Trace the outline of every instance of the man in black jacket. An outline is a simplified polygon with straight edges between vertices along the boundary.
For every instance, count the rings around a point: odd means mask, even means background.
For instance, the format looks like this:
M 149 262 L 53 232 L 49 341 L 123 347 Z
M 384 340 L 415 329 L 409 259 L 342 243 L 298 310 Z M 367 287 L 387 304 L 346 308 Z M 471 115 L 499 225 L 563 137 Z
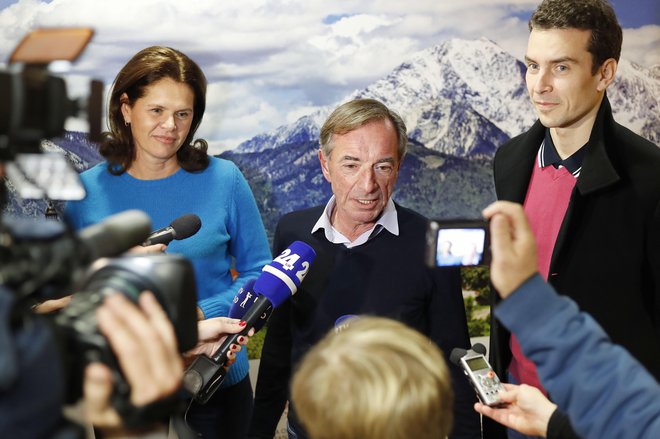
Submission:
M 424 264 L 426 218 L 393 202 L 391 197 L 407 144 L 406 128 L 402 119 L 380 102 L 369 99 L 360 99 L 343 104 L 332 113 L 321 129 L 319 158 L 323 174 L 332 186 L 333 196 L 326 205 L 291 213 L 281 219 L 276 230 L 273 249 L 276 255 L 297 239 L 313 246 L 317 256 L 297 294 L 273 312 L 263 350 L 257 383 L 251 437 L 272 438 L 288 397 L 289 381 L 293 370 L 303 355 L 345 316 L 369 314 L 394 318 L 426 334 L 448 355 L 454 347 L 470 347 L 466 318 L 462 300 L 460 275 L 457 268 L 431 269 Z M 479 417 L 471 410 L 476 397 L 459 369 L 452 364 L 451 370 L 455 395 L 453 437 L 480 437 Z M 306 436 L 295 415 L 295 407 L 289 407 L 288 424 L 290 437 L 301 439 Z
M 606 0 L 545 0 L 534 13 L 529 24 L 530 34 L 526 56 L 528 92 L 540 118 L 532 128 L 499 148 L 495 157 L 494 172 L 496 192 L 499 199 L 523 203 L 538 244 L 538 271 L 561 293 L 570 297 L 595 318 L 615 343 L 621 344 L 645 366 L 656 378 L 660 378 L 660 149 L 614 121 L 606 90 L 614 79 L 621 48 L 622 32 L 612 8 Z M 516 340 L 493 319 L 490 354 L 493 366 L 502 378 L 543 388 L 533 364 L 524 357 Z M 498 437 L 486 426 L 487 438 Z

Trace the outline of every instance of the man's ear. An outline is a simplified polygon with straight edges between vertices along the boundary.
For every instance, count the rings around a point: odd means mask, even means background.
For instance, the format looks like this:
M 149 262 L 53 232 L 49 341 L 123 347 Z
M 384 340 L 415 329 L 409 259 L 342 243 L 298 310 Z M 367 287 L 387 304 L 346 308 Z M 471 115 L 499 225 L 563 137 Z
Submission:
M 320 148 L 318 151 L 318 156 L 323 174 L 327 181 L 331 182 L 330 174 L 328 164 L 328 159 L 324 154 Z
M 616 60 L 612 58 L 609 58 L 601 65 L 597 73 L 599 76 L 599 81 L 597 86 L 597 90 L 601 92 L 605 91 L 606 89 L 614 80 L 618 64 Z

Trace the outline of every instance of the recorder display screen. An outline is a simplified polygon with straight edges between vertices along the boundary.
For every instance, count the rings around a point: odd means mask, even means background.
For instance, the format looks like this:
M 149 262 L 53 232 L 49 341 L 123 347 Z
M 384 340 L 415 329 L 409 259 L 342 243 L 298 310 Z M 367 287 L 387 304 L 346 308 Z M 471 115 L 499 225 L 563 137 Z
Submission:
M 480 356 L 479 357 L 475 357 L 470 359 L 466 359 L 465 361 L 470 369 L 471 371 L 475 371 L 489 368 L 489 366 L 484 357 Z

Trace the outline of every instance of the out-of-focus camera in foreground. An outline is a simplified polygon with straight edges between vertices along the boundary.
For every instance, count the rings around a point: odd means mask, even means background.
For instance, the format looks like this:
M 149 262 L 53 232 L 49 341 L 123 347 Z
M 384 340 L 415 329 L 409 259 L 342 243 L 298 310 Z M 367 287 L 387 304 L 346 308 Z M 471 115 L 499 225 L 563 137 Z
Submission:
M 111 369 L 115 381 L 112 403 L 126 427 L 137 428 L 151 425 L 172 413 L 180 403 L 176 395 L 139 407 L 132 405 L 128 384 L 109 344 L 98 328 L 96 311 L 107 295 L 122 294 L 135 302 L 142 291 L 149 290 L 153 293 L 173 325 L 179 351 L 183 352 L 195 346 L 197 339 L 196 301 L 197 295 L 193 265 L 185 257 L 164 254 L 128 255 L 123 253 L 147 240 L 151 230 L 151 219 L 142 211 L 125 211 L 75 233 L 63 222 L 3 215 L 5 181 L 0 183 L 0 357 L 3 365 L 0 369 L 0 431 L 10 435 L 22 429 L 37 416 L 42 424 L 38 427 L 53 436 L 59 431 L 53 420 L 59 419 L 62 403 L 76 401 L 81 395 L 84 369 L 91 361 L 103 361 Z M 68 98 L 64 79 L 53 74 L 52 64 L 58 60 L 74 61 L 94 35 L 90 28 L 38 29 L 28 34 L 19 44 L 8 60 L 8 68 L 0 71 L 0 169 L 23 199 L 73 200 L 83 198 L 85 193 L 77 172 L 63 154 L 41 152 L 41 141 L 63 135 L 67 117 L 87 114 L 91 141 L 100 141 L 103 83 L 91 80 L 89 98 L 76 101 Z M 35 314 L 30 307 L 36 303 L 73 294 L 72 302 L 56 314 L 46 316 Z M 38 400 L 40 404 L 33 406 L 25 402 Z
M 66 120 L 70 117 L 87 118 L 89 125 L 89 140 L 96 141 L 101 140 L 101 129 L 103 90 L 103 82 L 91 79 L 88 97 L 75 100 L 68 98 L 65 79 L 52 73 L 52 66 L 62 62 L 72 62 L 77 59 L 91 39 L 94 33 L 91 28 L 45 28 L 32 31 L 19 43 L 8 59 L 8 68 L 0 71 L 0 162 L 5 162 L 7 177 L 23 199 L 71 200 L 82 199 L 85 193 L 75 170 L 61 154 L 41 154 L 41 140 L 57 137 L 63 134 Z

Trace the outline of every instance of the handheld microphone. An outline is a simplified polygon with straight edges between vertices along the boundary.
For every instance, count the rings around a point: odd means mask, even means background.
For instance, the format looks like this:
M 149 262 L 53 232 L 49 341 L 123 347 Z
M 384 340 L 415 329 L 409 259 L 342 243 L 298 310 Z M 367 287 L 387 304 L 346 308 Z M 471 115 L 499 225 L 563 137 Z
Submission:
M 193 394 L 195 400 L 204 405 L 219 387 L 226 375 L 225 366 L 227 362 L 227 355 L 232 344 L 236 344 L 238 338 L 248 333 L 250 329 L 261 323 L 263 315 L 281 304 L 295 293 L 309 270 L 310 266 L 316 255 L 314 250 L 308 245 L 300 241 L 295 241 L 269 264 L 264 267 L 260 276 L 255 280 L 253 288 L 256 297 L 242 318 L 246 323 L 245 329 L 239 333 L 229 335 L 215 353 L 210 357 L 203 355 L 198 356 L 184 374 L 184 388 Z
M 258 300 L 259 296 L 254 290 L 254 285 L 257 279 L 251 279 L 244 286 L 239 289 L 232 302 L 229 312 L 228 317 L 238 319 L 242 319 L 248 309 Z M 265 324 L 272 313 L 273 307 L 271 306 L 262 314 L 254 325 L 255 332 L 259 331 Z
M 350 314 L 346 314 L 348 315 L 343 315 L 336 319 L 334 326 L 335 333 L 338 333 L 348 328 L 351 323 L 351 321 L 358 319 L 359 317 L 358 315 Z
M 191 237 L 199 231 L 201 227 L 201 220 L 196 214 L 186 214 L 176 219 L 168 226 L 152 232 L 142 244 L 142 246 L 147 246 L 157 244 L 168 244 L 173 240 L 181 240 Z

